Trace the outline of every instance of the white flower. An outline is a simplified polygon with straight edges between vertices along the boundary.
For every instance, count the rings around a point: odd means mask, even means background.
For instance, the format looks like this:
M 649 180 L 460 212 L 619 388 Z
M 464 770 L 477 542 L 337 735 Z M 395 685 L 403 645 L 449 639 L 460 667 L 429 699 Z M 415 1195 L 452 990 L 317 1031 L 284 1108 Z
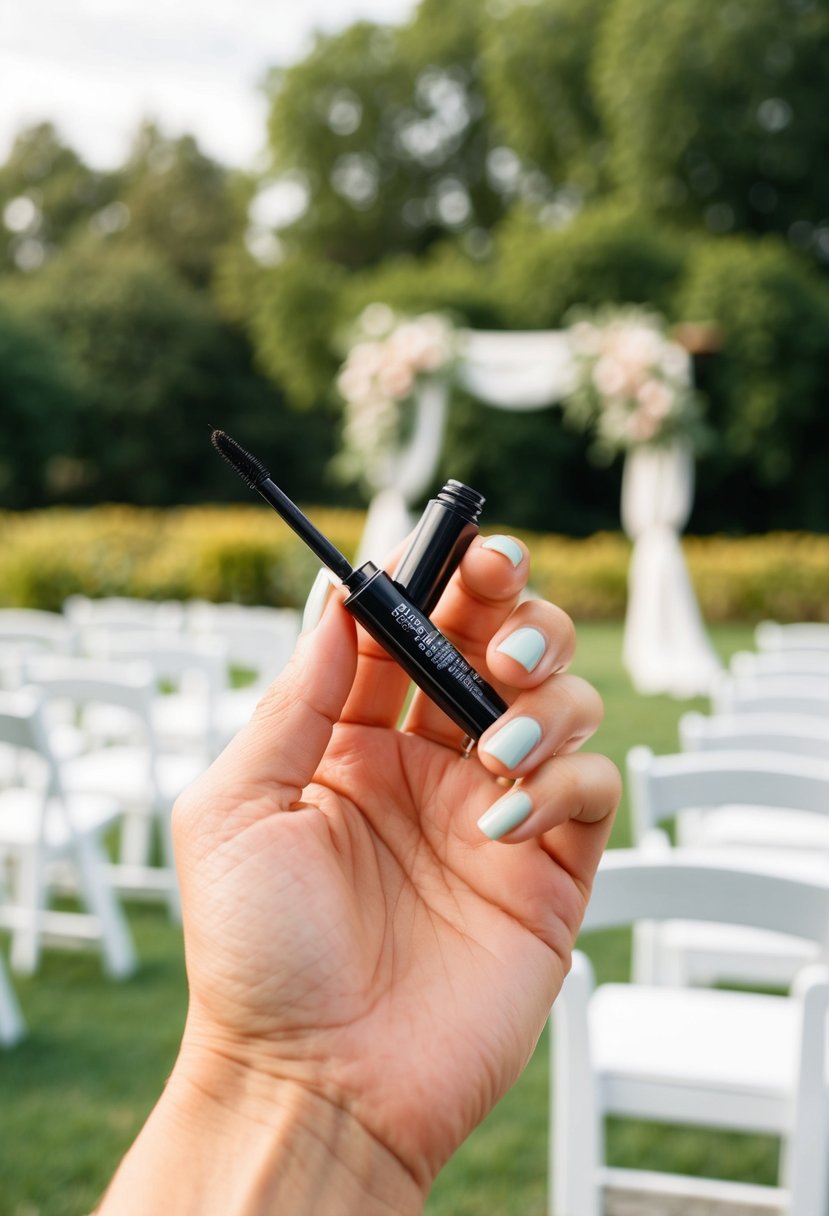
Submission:
M 675 403 L 675 397 L 671 390 L 663 383 L 657 380 L 648 379 L 639 388 L 636 395 L 645 413 L 656 421 L 661 421 L 668 417 L 672 410 Z
M 592 372 L 592 381 L 598 391 L 605 396 L 614 397 L 623 395 L 628 386 L 628 378 L 625 367 L 619 360 L 604 354 L 596 363 Z
M 391 307 L 378 301 L 367 306 L 361 314 L 358 323 L 358 328 L 368 336 L 376 338 L 385 336 L 394 328 L 395 317 Z

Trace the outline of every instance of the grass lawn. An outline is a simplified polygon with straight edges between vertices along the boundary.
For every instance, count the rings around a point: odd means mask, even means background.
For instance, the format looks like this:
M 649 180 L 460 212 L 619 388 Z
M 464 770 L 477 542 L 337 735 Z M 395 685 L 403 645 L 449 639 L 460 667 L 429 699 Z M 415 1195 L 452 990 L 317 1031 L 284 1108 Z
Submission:
M 128 910 L 143 968 L 138 976 L 120 985 L 103 979 L 95 956 L 47 953 L 37 977 L 14 981 L 31 1034 L 15 1051 L 0 1054 L 0 1216 L 82 1216 L 91 1209 L 156 1098 L 173 1061 L 184 1019 L 186 998 L 180 933 L 158 908 L 135 905 Z M 436 1183 L 426 1211 L 432 1216 L 540 1216 L 545 1212 L 547 1146 L 547 1043 L 544 1035 L 525 1075 L 451 1161 Z M 620 665 L 621 628 L 617 625 L 583 625 L 575 669 L 600 689 L 607 715 L 594 744 L 621 765 L 628 747 L 644 741 L 660 752 L 676 749 L 676 722 L 683 711 L 705 704 L 635 696 Z M 612 1126 L 608 1149 L 615 1164 L 649 1163 L 655 1167 L 714 1173 L 755 1181 L 771 1181 L 775 1170 L 775 1145 L 766 1138 L 715 1135 L 639 1125 Z M 629 947 L 625 935 L 603 934 L 584 941 L 601 978 L 625 978 Z M 723 658 L 752 644 L 749 627 L 722 625 L 711 632 Z M 629 843 L 627 814 L 624 805 L 613 832 L 614 845 Z

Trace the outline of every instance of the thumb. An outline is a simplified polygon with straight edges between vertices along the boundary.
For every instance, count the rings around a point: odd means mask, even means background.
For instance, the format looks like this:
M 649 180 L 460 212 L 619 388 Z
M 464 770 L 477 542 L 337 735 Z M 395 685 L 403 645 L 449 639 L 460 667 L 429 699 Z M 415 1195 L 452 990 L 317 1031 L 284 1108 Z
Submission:
M 354 679 L 357 659 L 356 633 L 353 619 L 337 601 L 330 603 L 315 630 L 301 634 L 289 663 L 265 693 L 249 722 L 238 733 L 206 773 L 214 799 L 220 793 L 225 815 L 233 812 L 233 804 L 246 803 L 245 814 L 250 816 L 250 800 L 266 798 L 262 813 L 289 807 L 312 778 L 325 751 Z

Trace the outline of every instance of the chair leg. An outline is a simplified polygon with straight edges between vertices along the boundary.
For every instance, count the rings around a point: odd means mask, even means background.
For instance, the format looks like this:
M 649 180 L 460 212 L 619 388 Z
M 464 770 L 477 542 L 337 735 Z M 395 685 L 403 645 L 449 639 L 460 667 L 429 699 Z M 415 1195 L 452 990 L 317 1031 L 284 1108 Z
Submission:
M 572 969 L 552 1013 L 551 1078 L 549 1216 L 601 1216 L 603 1201 L 599 1170 L 604 1158 L 603 1126 L 596 1085 L 591 1066 L 586 1020 L 587 999 L 593 986 L 592 971 L 586 958 L 575 951 Z
M 829 1013 L 829 988 L 823 966 L 805 967 L 799 974 L 792 991 L 802 1004 L 800 1075 L 791 1137 L 784 1140 L 781 1156 L 781 1178 L 790 1195 L 789 1216 L 829 1216 L 829 1092 L 826 1085 L 827 1028 Z
M 100 928 L 103 959 L 106 972 L 114 978 L 125 978 L 133 974 L 137 967 L 137 959 L 131 934 L 121 905 L 116 896 L 108 877 L 108 860 L 101 846 L 97 842 L 88 839 L 78 841 L 75 851 L 80 877 L 80 894 L 98 921 Z
M 18 857 L 13 902 L 23 913 L 20 924 L 13 928 L 10 960 L 12 970 L 18 974 L 31 975 L 36 972 L 40 961 L 42 928 L 41 921 L 46 899 L 45 862 L 38 848 L 29 848 Z
M 138 866 L 149 864 L 150 859 L 152 836 L 152 822 L 148 814 L 127 812 L 123 818 L 119 851 L 119 861 L 125 865 Z
M 7 976 L 4 965 L 0 961 L 0 1046 L 11 1047 L 25 1037 L 26 1031 L 25 1023 L 13 989 Z

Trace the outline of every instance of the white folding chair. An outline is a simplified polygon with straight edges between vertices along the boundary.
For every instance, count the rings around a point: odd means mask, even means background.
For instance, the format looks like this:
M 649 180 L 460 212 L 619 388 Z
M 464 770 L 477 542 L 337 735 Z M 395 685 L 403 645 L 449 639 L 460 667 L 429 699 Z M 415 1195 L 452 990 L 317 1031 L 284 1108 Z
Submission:
M 43 943 L 66 945 L 92 944 L 101 950 L 106 972 L 120 978 L 131 974 L 136 968 L 135 952 L 127 923 L 110 882 L 103 837 L 119 820 L 120 808 L 111 798 L 93 794 L 72 794 L 65 789 L 59 764 L 50 748 L 41 713 L 40 699 L 33 689 L 0 696 L 0 739 L 27 755 L 28 762 L 18 766 L 19 781 L 0 790 L 0 860 L 8 876 L 0 909 L 0 925 L 12 934 L 11 962 L 14 970 L 32 974 L 37 968 Z M 86 913 L 53 910 L 49 905 L 55 864 L 71 867 L 79 900 L 87 909 Z
M 552 1010 L 551 1157 L 550 1216 L 601 1216 L 605 1187 L 673 1198 L 670 1210 L 680 1212 L 692 1197 L 706 1198 L 717 1212 L 729 1202 L 788 1216 L 826 1216 L 829 1199 L 829 1074 L 827 1070 L 827 1014 L 829 1010 L 829 968 L 819 964 L 802 970 L 790 994 L 778 996 L 753 992 L 596 983 L 588 958 L 576 950 L 572 969 Z M 808 880 L 758 872 L 708 856 L 672 853 L 652 858 L 636 850 L 610 850 L 600 865 L 582 931 L 678 918 L 731 923 L 798 937 L 825 951 L 829 945 L 829 881 Z M 717 1179 L 691 1178 L 639 1169 L 610 1169 L 605 1166 L 604 1121 L 608 1115 L 773 1135 L 781 1139 L 779 1184 L 772 1188 Z
M 216 639 L 224 646 L 230 668 L 248 674 L 248 682 L 240 687 L 229 687 L 219 692 L 215 707 L 216 730 L 220 744 L 224 745 L 247 721 L 269 685 L 281 672 L 294 650 L 301 626 L 301 613 L 290 608 L 251 607 L 231 603 L 223 604 L 195 601 L 188 605 L 188 629 L 194 636 Z
M 825 678 L 818 676 L 796 675 L 758 678 L 754 676 L 746 677 L 722 673 L 712 685 L 711 706 L 712 713 L 786 713 L 829 716 L 829 687 Z
M 679 848 L 705 849 L 715 855 L 751 858 L 769 868 L 812 877 L 816 872 L 829 874 L 829 760 L 770 751 L 705 751 L 657 756 L 647 747 L 636 747 L 627 756 L 627 781 L 635 844 L 653 849 L 655 836 L 667 847 L 664 829 L 672 826 Z M 675 922 L 657 927 L 642 923 L 634 932 L 634 974 L 639 981 L 670 983 L 711 983 L 721 979 L 773 985 L 787 985 L 800 967 L 816 958 L 813 947 L 775 936 L 727 926 Z
M 188 754 L 162 754 L 158 748 L 153 719 L 156 683 L 154 671 L 143 663 L 118 664 L 79 658 L 43 657 L 27 664 L 27 676 L 49 702 L 71 707 L 82 730 L 90 720 L 92 728 L 86 750 L 62 762 L 64 786 L 75 793 L 91 792 L 115 799 L 123 817 L 118 859 L 111 869 L 112 880 L 118 889 L 135 897 L 164 899 L 175 920 L 181 915 L 171 836 L 171 813 L 176 796 L 204 769 L 202 758 Z M 154 829 L 159 833 L 161 858 L 160 865 L 151 864 Z M 108 732 L 108 716 L 117 715 L 116 729 Z M 115 741 L 106 741 L 110 733 Z
M 755 644 L 758 650 L 765 651 L 794 650 L 800 649 L 829 651 L 829 623 L 815 622 L 800 622 L 784 624 L 771 621 L 764 621 L 757 625 L 755 632 Z
M 818 716 L 778 713 L 755 713 L 705 715 L 691 710 L 680 718 L 678 730 L 682 749 L 690 752 L 716 750 L 733 751 L 781 752 L 812 757 L 829 761 L 829 719 Z
M 199 757 L 204 766 L 216 757 L 222 745 L 216 722 L 216 709 L 219 697 L 227 686 L 228 668 L 225 646 L 217 640 L 194 638 L 175 633 L 125 630 L 88 636 L 88 643 L 97 656 L 108 661 L 128 662 L 139 661 L 149 665 L 155 674 L 157 688 L 152 704 L 152 722 L 160 751 L 178 752 L 187 751 Z

